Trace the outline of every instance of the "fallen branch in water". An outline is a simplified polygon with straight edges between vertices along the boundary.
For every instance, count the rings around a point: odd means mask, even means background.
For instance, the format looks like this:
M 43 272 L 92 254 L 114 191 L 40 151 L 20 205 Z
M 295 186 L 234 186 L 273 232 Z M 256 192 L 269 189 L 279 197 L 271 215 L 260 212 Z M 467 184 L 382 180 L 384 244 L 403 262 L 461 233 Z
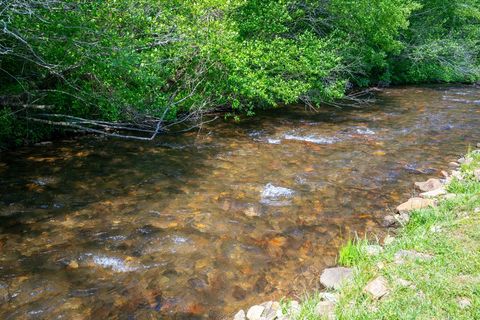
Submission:
M 192 116 L 191 114 L 186 116 L 175 122 L 165 124 L 163 120 L 167 112 L 165 112 L 160 119 L 152 118 L 147 120 L 140 124 L 100 121 L 71 116 L 60 114 L 37 114 L 36 117 L 32 116 L 27 116 L 23 118 L 29 121 L 66 128 L 66 131 L 70 129 L 77 132 L 93 133 L 116 138 L 146 141 L 153 141 L 160 133 L 169 131 L 172 126 L 188 121 Z M 180 130 L 177 132 L 184 132 L 192 130 L 195 128 L 201 128 L 203 125 L 216 120 L 219 117 L 218 116 L 206 121 L 196 122 L 191 126 L 185 129 Z M 122 131 L 127 132 L 136 132 L 150 134 L 150 136 L 143 136 L 118 133 Z

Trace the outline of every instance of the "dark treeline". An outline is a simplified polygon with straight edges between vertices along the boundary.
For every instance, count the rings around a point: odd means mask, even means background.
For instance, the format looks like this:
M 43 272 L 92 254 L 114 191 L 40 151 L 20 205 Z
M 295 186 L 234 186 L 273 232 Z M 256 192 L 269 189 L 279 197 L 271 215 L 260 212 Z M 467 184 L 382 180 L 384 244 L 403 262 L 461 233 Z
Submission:
M 301 102 L 314 106 L 340 99 L 353 88 L 405 83 L 448 82 L 477 82 L 480 78 L 480 0 L 195 0 L 0 0 L 0 144 L 6 145 L 38 140 L 52 132 L 53 128 L 69 128 L 82 131 L 107 130 L 110 134 L 133 127 L 139 135 L 150 137 L 173 121 L 190 120 L 200 121 L 203 113 L 224 107 L 233 118 L 243 114 L 253 115 L 256 109 Z

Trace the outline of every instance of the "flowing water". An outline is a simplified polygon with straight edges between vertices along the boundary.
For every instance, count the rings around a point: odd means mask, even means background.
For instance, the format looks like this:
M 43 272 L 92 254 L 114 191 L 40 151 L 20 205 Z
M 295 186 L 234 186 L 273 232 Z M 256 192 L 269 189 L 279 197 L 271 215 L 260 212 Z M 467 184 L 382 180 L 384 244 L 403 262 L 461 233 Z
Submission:
M 334 265 L 339 246 L 354 235 L 382 236 L 385 232 L 380 226 L 383 215 L 414 193 L 412 182 L 440 175 L 446 164 L 480 141 L 480 87 L 457 86 L 392 88 L 379 94 L 375 103 L 361 109 L 324 109 L 316 113 L 297 107 L 278 109 L 239 124 L 218 122 L 200 131 L 179 136 L 164 136 L 151 143 L 95 139 L 91 137 L 22 149 L 0 155 L 0 319 L 220 319 L 252 304 L 318 289 L 318 275 L 322 268 Z

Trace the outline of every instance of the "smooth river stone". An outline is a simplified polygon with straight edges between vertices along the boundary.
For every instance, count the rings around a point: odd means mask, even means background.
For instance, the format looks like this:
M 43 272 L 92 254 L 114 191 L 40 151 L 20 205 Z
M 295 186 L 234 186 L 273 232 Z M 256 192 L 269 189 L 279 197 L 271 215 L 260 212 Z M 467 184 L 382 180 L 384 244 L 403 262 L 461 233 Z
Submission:
M 432 191 L 442 187 L 444 185 L 443 184 L 439 179 L 435 179 L 434 178 L 430 179 L 425 182 L 415 182 L 415 186 L 417 186 L 421 191 L 426 192 Z
M 352 269 L 348 268 L 340 267 L 336 267 L 334 268 L 328 268 L 323 271 L 321 275 L 320 280 L 321 284 L 327 288 L 332 289 L 339 289 L 344 282 L 352 278 L 353 274 Z
M 406 202 L 398 206 L 396 209 L 399 213 L 409 212 L 411 211 L 435 206 L 435 201 L 431 199 L 426 199 L 415 197 L 417 198 L 412 198 L 410 199 Z
M 447 193 L 447 192 L 443 187 L 432 191 L 422 193 L 419 195 L 423 198 L 435 198 L 444 195 L 448 194 Z
M 387 295 L 390 291 L 388 287 L 388 283 L 386 279 L 384 277 L 380 276 L 368 283 L 364 290 L 366 293 L 370 294 L 373 298 L 378 300 L 379 299 Z
M 250 320 L 260 320 L 260 319 L 265 308 L 264 306 L 256 305 L 250 308 L 247 313 L 247 319 Z

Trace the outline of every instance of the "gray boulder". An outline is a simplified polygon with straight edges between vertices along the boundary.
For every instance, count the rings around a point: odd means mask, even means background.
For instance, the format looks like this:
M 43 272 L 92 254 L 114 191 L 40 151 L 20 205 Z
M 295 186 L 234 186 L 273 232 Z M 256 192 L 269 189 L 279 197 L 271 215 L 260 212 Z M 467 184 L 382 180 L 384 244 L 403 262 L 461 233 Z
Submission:
M 384 277 L 380 276 L 368 283 L 364 290 L 367 293 L 373 298 L 378 300 L 387 295 L 391 291 L 388 287 L 388 283 L 386 279 Z
M 329 289 L 339 289 L 343 284 L 345 282 L 349 280 L 353 277 L 353 273 L 352 269 L 348 268 L 340 267 L 333 268 L 328 268 L 323 271 L 320 278 L 320 281 L 322 285 Z
M 432 191 L 442 187 L 443 185 L 443 183 L 438 179 L 436 179 L 432 178 L 424 182 L 416 182 L 415 184 L 421 191 L 426 192 Z

